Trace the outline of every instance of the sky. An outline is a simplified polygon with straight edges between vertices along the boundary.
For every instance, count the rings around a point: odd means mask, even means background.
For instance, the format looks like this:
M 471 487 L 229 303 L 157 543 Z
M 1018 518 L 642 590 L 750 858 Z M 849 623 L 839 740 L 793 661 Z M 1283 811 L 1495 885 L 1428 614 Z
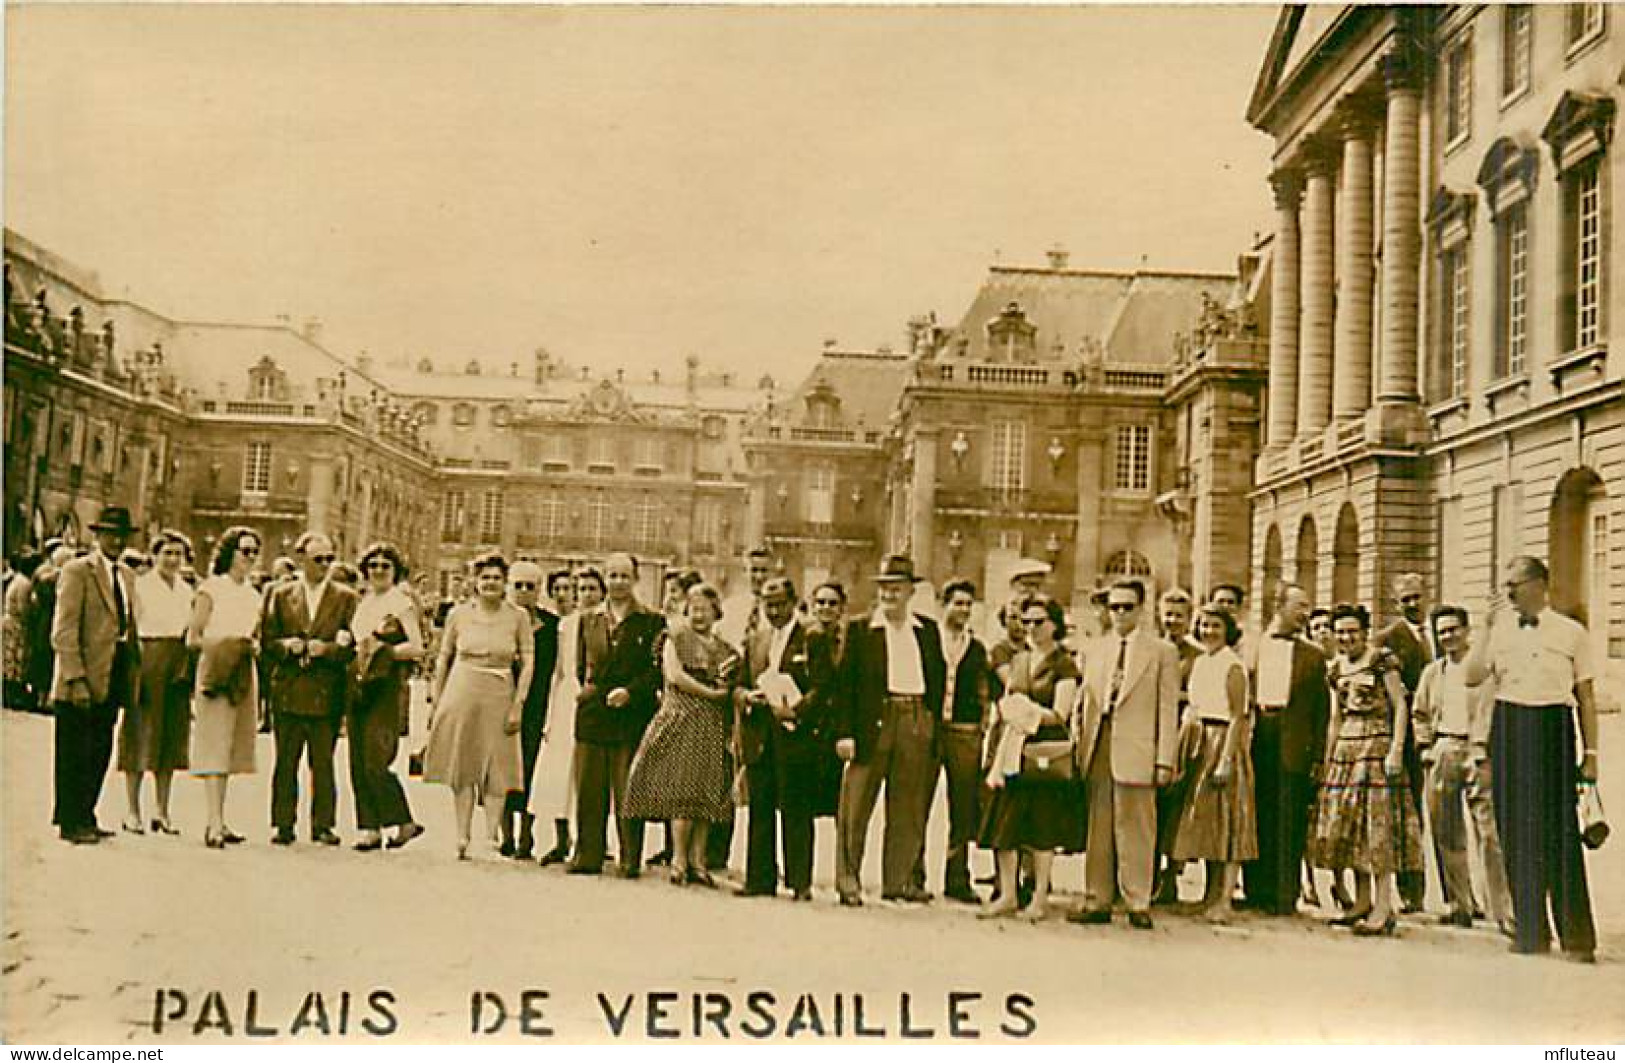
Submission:
M 565 361 L 638 371 L 679 365 L 686 353 L 737 371 L 805 369 L 828 338 L 849 349 L 903 343 L 907 318 L 928 311 L 955 323 L 992 263 L 1041 264 L 1048 247 L 1065 246 L 1075 267 L 1228 269 L 1269 221 L 1268 140 L 1242 117 L 1278 9 L 1274 7 L 733 9 L 486 7 L 7 5 L 4 210 L 7 226 L 99 275 L 106 290 L 180 319 L 265 322 L 320 317 L 325 343 L 340 354 L 508 365 L 543 347 Z

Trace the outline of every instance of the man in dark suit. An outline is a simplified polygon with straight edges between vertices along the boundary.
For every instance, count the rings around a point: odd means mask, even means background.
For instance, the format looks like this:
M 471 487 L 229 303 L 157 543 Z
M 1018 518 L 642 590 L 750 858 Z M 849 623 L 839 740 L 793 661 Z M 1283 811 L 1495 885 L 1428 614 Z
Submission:
M 534 818 L 530 806 L 530 795 L 547 719 L 551 681 L 557 658 L 560 616 L 539 603 L 543 573 L 534 562 L 518 561 L 509 570 L 510 600 L 531 617 L 534 645 L 534 677 L 528 689 L 521 717 L 520 735 L 523 769 L 523 790 L 509 793 L 504 815 L 518 818 L 518 842 L 511 855 L 521 859 L 530 859 L 534 851 Z
M 1376 647 L 1388 649 L 1397 659 L 1408 698 L 1413 702 L 1424 668 L 1437 657 L 1433 639 L 1425 627 L 1424 578 L 1415 572 L 1397 576 L 1393 584 L 1394 599 L 1400 610 L 1400 616 L 1376 635 Z M 1403 751 L 1405 768 L 1413 802 L 1420 821 L 1426 794 L 1426 773 L 1415 738 L 1415 729 L 1413 725 L 1406 730 Z M 1424 907 L 1426 880 L 1425 871 L 1399 871 L 1397 882 L 1405 914 L 1421 911 Z M 1436 867 L 1443 868 L 1442 855 L 1434 845 Z M 1443 894 L 1447 905 L 1453 902 L 1446 884 Z
M 778 830 L 782 824 L 784 880 L 797 900 L 811 900 L 815 816 L 828 804 L 833 751 L 826 714 L 834 660 L 825 638 L 811 631 L 796 617 L 796 589 L 788 577 L 769 577 L 761 592 L 762 624 L 746 647 L 745 668 L 736 701 L 740 723 L 740 745 L 749 792 L 746 876 L 741 896 L 771 896 L 776 893 L 779 874 L 776 856 Z
M 50 694 L 55 716 L 55 803 L 53 819 L 62 839 L 74 844 L 94 844 L 113 833 L 97 826 L 95 811 L 112 752 L 114 727 L 121 709 L 128 710 L 134 703 L 140 654 L 133 604 L 133 581 L 116 561 L 134 530 L 127 508 L 110 505 L 90 527 L 97 539 L 94 550 L 65 564 L 58 577 L 51 627 L 51 644 L 56 656 Z
M 295 545 L 299 576 L 271 586 L 266 592 L 261 637 L 271 676 L 271 712 L 276 754 L 272 783 L 273 844 L 288 845 L 294 841 L 298 807 L 300 760 L 308 759 L 312 790 L 310 819 L 312 841 L 337 846 L 334 753 L 344 705 L 347 664 L 355 657 L 354 640 L 349 628 L 359 600 L 355 591 L 328 578 L 336 555 L 331 541 L 324 533 L 306 532 Z
M 1323 760 L 1330 709 L 1330 694 L 1322 651 L 1299 634 L 1309 609 L 1309 598 L 1302 588 L 1288 583 L 1279 587 L 1276 613 L 1263 637 L 1256 640 L 1245 656 L 1257 715 L 1252 744 L 1258 827 L 1258 860 L 1245 865 L 1243 882 L 1247 903 L 1274 915 L 1294 914 L 1299 896 L 1299 875 L 1313 793 L 1312 774 Z
M 612 800 L 618 820 L 622 876 L 629 878 L 640 876 L 643 856 L 643 822 L 620 816 L 630 763 L 645 729 L 655 713 L 661 677 L 656 655 L 656 641 L 665 628 L 664 616 L 645 607 L 635 597 L 637 562 L 624 552 L 605 559 L 606 600 L 602 608 L 582 615 L 578 651 L 582 686 L 577 699 L 575 769 L 577 784 L 577 849 L 569 870 L 571 874 L 599 874 L 605 857 L 607 821 Z
M 840 801 L 837 885 L 842 905 L 861 906 L 861 872 L 868 826 L 882 782 L 886 788 L 886 822 L 883 852 L 883 898 L 913 903 L 929 902 L 931 895 L 912 881 L 928 820 L 933 779 L 935 722 L 941 715 L 946 682 L 946 663 L 936 622 L 910 611 L 909 600 L 916 580 L 912 560 L 904 555 L 888 555 L 877 578 L 879 605 L 873 613 L 850 621 L 838 686 L 840 692 L 836 750 L 846 764 Z

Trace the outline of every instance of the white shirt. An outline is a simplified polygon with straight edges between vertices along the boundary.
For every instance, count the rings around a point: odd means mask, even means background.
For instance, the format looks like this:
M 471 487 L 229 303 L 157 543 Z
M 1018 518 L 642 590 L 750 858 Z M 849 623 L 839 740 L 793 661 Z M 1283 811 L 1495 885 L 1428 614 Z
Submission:
M 793 617 L 781 627 L 772 630 L 770 641 L 768 660 L 768 672 L 782 672 L 783 657 L 796 622 Z
M 407 645 L 420 650 L 423 646 L 422 635 L 414 603 L 399 584 L 380 594 L 369 591 L 362 595 L 350 624 L 350 630 L 357 639 L 377 634 L 388 616 L 393 615 L 400 621 L 408 637 Z
M 308 619 L 313 624 L 317 616 L 322 599 L 329 581 L 325 578 L 313 587 L 308 581 L 301 577 L 299 583 L 304 593 Z
M 1438 702 L 1438 717 L 1435 724 L 1436 734 L 1463 737 L 1470 735 L 1471 721 L 1465 666 L 1445 659 L 1438 662 L 1439 671 L 1437 692 Z
M 873 615 L 870 626 L 884 631 L 887 645 L 887 690 L 889 694 L 899 696 L 924 696 L 925 684 L 919 647 L 914 631 L 921 626 L 920 620 L 911 613 L 905 624 L 895 625 L 888 623 L 883 612 L 877 609 Z
M 956 688 L 957 670 L 970 643 L 971 635 L 969 626 L 956 633 L 945 624 L 942 629 L 943 645 L 946 667 L 946 682 L 942 713 L 943 720 L 948 721 L 952 719 Z
M 1290 699 L 1292 671 L 1292 653 L 1296 639 L 1279 638 L 1271 633 L 1265 635 L 1260 643 L 1257 661 L 1257 703 L 1262 707 L 1278 708 L 1286 706 Z
M 212 609 L 202 637 L 206 639 L 234 637 L 252 637 L 258 628 L 262 601 L 260 594 L 245 580 L 240 583 L 225 575 L 216 575 L 208 577 L 199 588 L 199 593 L 207 593 L 212 603 Z
M 1491 670 L 1496 680 L 1498 700 L 1524 706 L 1573 706 L 1575 684 L 1595 678 L 1589 638 L 1584 628 L 1573 620 L 1548 608 L 1538 615 L 1538 626 L 1522 627 L 1516 614 L 1499 620 L 1492 632 L 1488 650 Z
M 191 586 L 177 574 L 171 583 L 154 569 L 137 578 L 134 585 L 134 611 L 138 630 L 143 638 L 183 638 L 190 622 L 194 592 Z

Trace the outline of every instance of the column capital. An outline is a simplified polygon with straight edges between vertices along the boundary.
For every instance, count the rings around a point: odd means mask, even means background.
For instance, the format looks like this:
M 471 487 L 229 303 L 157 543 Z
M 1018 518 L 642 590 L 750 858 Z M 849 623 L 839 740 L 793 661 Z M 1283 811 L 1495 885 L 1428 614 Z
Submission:
M 1381 119 L 1381 100 L 1364 93 L 1352 93 L 1339 102 L 1334 111 L 1334 124 L 1338 137 L 1343 141 L 1373 139 Z
M 1381 58 L 1380 62 L 1387 94 L 1392 95 L 1403 92 L 1420 92 L 1423 86 L 1427 58 L 1421 47 L 1408 37 L 1400 37 Z
M 1283 167 L 1276 170 L 1270 175 L 1269 180 L 1273 193 L 1276 207 L 1282 209 L 1296 209 L 1301 199 L 1304 185 L 1304 176 L 1302 171 L 1296 167 Z
M 1309 178 L 1326 177 L 1335 174 L 1341 156 L 1340 145 L 1330 136 L 1316 133 L 1307 138 L 1300 150 L 1300 159 L 1302 168 Z

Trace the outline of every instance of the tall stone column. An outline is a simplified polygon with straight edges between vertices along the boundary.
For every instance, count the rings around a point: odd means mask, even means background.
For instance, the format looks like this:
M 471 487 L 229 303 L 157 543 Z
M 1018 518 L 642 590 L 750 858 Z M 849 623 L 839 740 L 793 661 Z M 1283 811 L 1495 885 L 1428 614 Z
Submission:
M 1374 261 L 1373 176 L 1372 154 L 1373 118 L 1362 108 L 1352 106 L 1341 115 L 1342 153 L 1342 189 L 1338 254 L 1340 280 L 1334 358 L 1333 417 L 1338 420 L 1361 418 L 1370 405 L 1372 348 Z
M 335 544 L 345 548 L 358 544 L 339 543 L 335 533 L 342 530 L 333 528 L 335 496 L 335 461 L 332 453 L 312 453 L 308 459 L 309 468 L 306 504 L 306 525 L 308 529 L 335 537 Z
M 1384 153 L 1382 294 L 1384 299 L 1380 370 L 1376 395 L 1379 405 L 1412 404 L 1418 402 L 1418 326 L 1420 271 L 1421 222 L 1420 159 L 1421 59 L 1416 45 L 1403 41 L 1383 59 L 1386 88 L 1386 128 Z
M 1301 176 L 1296 170 L 1278 170 L 1271 178 L 1276 214 L 1276 227 L 1273 251 L 1269 364 L 1267 446 L 1272 449 L 1284 448 L 1290 444 L 1296 431 L 1298 392 L 1299 323 L 1299 261 L 1300 241 L 1298 212 L 1303 188 Z
M 938 434 L 935 427 L 922 427 L 916 430 L 913 440 L 913 469 L 911 489 L 909 494 L 910 510 L 908 517 L 910 524 L 911 553 L 916 573 L 926 579 L 936 579 L 932 569 L 932 559 Z
M 1079 428 L 1075 436 L 1077 475 L 1077 523 L 1074 541 L 1072 600 L 1074 614 L 1083 617 L 1088 594 L 1092 591 L 1100 574 L 1100 527 L 1105 431 L 1100 424 L 1089 424 Z M 1084 416 L 1100 417 L 1104 411 L 1085 409 Z
M 1299 437 L 1312 437 L 1322 432 L 1330 421 L 1335 304 L 1335 155 L 1318 143 L 1308 150 L 1306 160 L 1307 177 L 1302 220 L 1302 319 L 1300 335 L 1298 429 Z

